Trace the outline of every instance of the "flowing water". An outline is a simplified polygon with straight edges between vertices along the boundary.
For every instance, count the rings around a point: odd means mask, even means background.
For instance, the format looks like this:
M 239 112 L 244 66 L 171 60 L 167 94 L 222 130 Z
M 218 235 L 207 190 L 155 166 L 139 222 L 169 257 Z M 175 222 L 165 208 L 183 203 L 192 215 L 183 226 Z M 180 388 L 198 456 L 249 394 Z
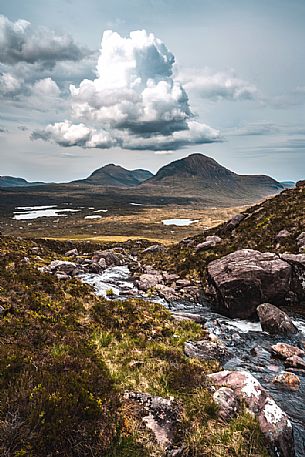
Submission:
M 271 346 L 279 341 L 295 345 L 305 341 L 305 319 L 296 316 L 293 321 L 301 333 L 292 338 L 271 336 L 262 330 L 259 323 L 245 320 L 227 318 L 212 311 L 208 304 L 193 304 L 182 302 L 169 305 L 162 299 L 155 297 L 152 301 L 158 301 L 174 312 L 198 314 L 204 318 L 205 322 L 204 326 L 212 333 L 222 340 L 230 352 L 234 354 L 231 359 L 224 364 L 224 368 L 230 370 L 247 370 L 253 374 L 273 397 L 278 404 L 287 414 L 293 423 L 297 457 L 305 457 L 305 371 L 293 370 L 300 378 L 300 387 L 298 391 L 291 391 L 272 382 L 275 376 L 285 370 L 283 361 L 271 355 Z M 98 295 L 107 297 L 110 291 L 120 299 L 126 298 L 130 293 L 141 295 L 134 285 L 127 265 L 109 268 L 101 274 L 86 274 L 81 277 L 83 281 L 93 286 Z

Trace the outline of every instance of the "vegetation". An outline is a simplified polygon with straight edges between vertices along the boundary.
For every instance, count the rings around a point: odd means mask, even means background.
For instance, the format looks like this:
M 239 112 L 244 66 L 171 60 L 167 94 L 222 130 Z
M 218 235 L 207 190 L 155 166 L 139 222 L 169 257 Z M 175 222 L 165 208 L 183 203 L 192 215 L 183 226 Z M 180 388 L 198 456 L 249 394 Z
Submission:
M 245 218 L 233 229 L 225 223 L 205 231 L 195 237 L 184 240 L 178 244 L 167 248 L 163 253 L 143 255 L 143 260 L 149 264 L 153 264 L 158 268 L 176 272 L 183 276 L 190 276 L 205 281 L 206 265 L 211 261 L 242 248 L 258 249 L 262 252 L 285 252 L 298 253 L 297 238 L 305 229 L 305 185 L 300 183 L 296 188 L 284 191 L 280 194 L 244 211 Z M 210 235 L 216 235 L 222 237 L 222 242 L 212 248 L 196 252 L 195 247 Z M 277 234 L 283 229 L 287 229 L 290 235 L 278 241 Z
M 64 258 L 61 253 L 66 247 L 61 244 L 0 237 L 0 329 L 1 335 L 0 358 L 0 453 L 5 457 L 76 457 L 90 456 L 125 457 L 160 456 L 164 454 L 154 441 L 153 437 L 140 420 L 136 405 L 124 400 L 123 394 L 126 389 L 175 398 L 182 410 L 175 445 L 183 448 L 183 457 L 216 456 L 267 456 L 256 421 L 245 413 L 227 423 L 221 423 L 217 417 L 217 410 L 206 382 L 206 374 L 220 368 L 217 361 L 206 363 L 187 358 L 183 352 L 183 343 L 187 340 L 205 339 L 206 335 L 201 326 L 190 321 L 176 322 L 162 306 L 138 300 L 113 301 L 97 298 L 89 287 L 76 280 L 61 281 L 39 270 L 40 266 L 55 258 Z

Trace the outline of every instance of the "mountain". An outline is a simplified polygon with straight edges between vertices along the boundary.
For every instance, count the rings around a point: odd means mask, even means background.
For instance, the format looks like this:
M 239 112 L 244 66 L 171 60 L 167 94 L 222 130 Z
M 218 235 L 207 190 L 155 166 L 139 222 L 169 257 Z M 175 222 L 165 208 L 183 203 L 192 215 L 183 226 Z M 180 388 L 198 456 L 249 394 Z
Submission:
M 0 176 L 0 188 L 15 187 L 27 187 L 32 186 L 43 185 L 46 183 L 40 182 L 29 182 L 22 178 L 18 178 L 9 176 Z
M 132 170 L 128 170 L 120 166 L 112 164 L 110 164 L 94 171 L 88 178 L 81 180 L 73 181 L 73 183 L 81 184 L 96 185 L 104 186 L 127 187 L 131 187 L 136 186 L 141 183 L 152 177 L 153 175 L 150 171 L 141 169 Z
M 217 199 L 222 200 L 242 200 L 247 201 L 259 199 L 268 195 L 275 194 L 285 189 L 283 185 L 272 178 L 264 175 L 239 175 L 229 170 L 218 163 L 213 159 L 201 154 L 197 153 L 189 156 L 166 165 L 159 170 L 156 175 L 147 180 L 142 186 L 149 187 L 158 186 L 158 189 L 170 188 L 176 193 L 187 195 L 202 196 L 207 197 L 213 200 Z
M 285 182 L 280 182 L 286 189 L 290 189 L 295 187 L 296 183 L 292 181 L 283 181 Z

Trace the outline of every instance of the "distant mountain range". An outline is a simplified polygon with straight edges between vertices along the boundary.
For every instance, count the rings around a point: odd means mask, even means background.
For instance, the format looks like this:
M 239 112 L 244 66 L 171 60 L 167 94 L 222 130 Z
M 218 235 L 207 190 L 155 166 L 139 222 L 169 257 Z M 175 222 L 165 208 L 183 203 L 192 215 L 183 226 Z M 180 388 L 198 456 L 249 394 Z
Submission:
M 7 176 L 0 176 L 0 187 L 2 188 L 15 187 L 25 187 L 41 185 L 45 184 L 46 183 L 40 182 L 29 182 L 22 178 Z
M 98 185 L 103 186 L 128 187 L 136 186 L 144 181 L 152 177 L 153 175 L 150 171 L 141 169 L 132 170 L 128 170 L 120 166 L 111 164 L 105 166 L 94 171 L 88 178 L 81 180 L 74 181 L 71 183 L 78 184 Z
M 218 163 L 213 159 L 202 154 L 196 153 L 182 159 L 174 161 L 164 166 L 154 175 L 149 171 L 141 169 L 129 170 L 117 165 L 110 164 L 96 170 L 87 178 L 63 184 L 53 184 L 49 186 L 43 186 L 46 192 L 49 187 L 54 192 L 63 186 L 71 192 L 76 188 L 83 193 L 90 192 L 96 186 L 103 188 L 112 187 L 109 191 L 119 196 L 122 188 L 132 196 L 139 195 L 148 197 L 152 196 L 160 198 L 166 196 L 172 199 L 184 197 L 191 201 L 204 200 L 206 204 L 220 206 L 235 204 L 247 204 L 277 193 L 295 184 L 291 182 L 281 183 L 268 176 L 262 175 L 240 175 L 233 172 Z M 24 187 L 40 185 L 44 183 L 30 183 L 23 179 L 3 176 L 0 179 L 0 187 Z

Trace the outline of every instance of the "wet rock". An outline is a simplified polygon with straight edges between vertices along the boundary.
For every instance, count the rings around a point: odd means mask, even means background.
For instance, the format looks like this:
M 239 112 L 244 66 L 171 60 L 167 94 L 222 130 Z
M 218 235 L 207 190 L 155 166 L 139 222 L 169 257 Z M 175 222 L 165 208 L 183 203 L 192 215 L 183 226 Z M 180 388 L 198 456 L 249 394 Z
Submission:
M 287 358 L 284 362 L 284 364 L 286 367 L 299 369 L 305 369 L 305 360 L 300 357 L 296 355 L 294 355 L 292 356 Z
M 298 348 L 300 347 L 293 346 L 287 343 L 278 343 L 274 345 L 272 345 L 272 351 L 277 355 L 285 359 L 295 356 L 303 356 L 305 353 L 302 349 Z
M 227 361 L 233 356 L 230 352 L 220 340 L 216 341 L 202 340 L 203 341 L 191 342 L 186 342 L 184 345 L 184 351 L 187 356 L 193 358 L 197 358 L 201 360 L 219 360 L 223 362 Z
M 98 262 L 99 267 L 103 270 L 105 270 L 107 268 L 107 264 L 105 258 L 100 258 Z
M 288 315 L 284 312 L 275 306 L 269 303 L 265 303 L 258 306 L 257 311 L 261 324 L 262 330 L 267 332 L 272 335 L 292 335 L 298 333 L 298 330 Z
M 207 376 L 213 384 L 217 386 L 224 386 L 232 389 L 237 397 L 246 404 L 248 408 L 257 418 L 261 431 L 265 437 L 268 447 L 273 455 L 280 457 L 295 457 L 293 433 L 292 425 L 288 417 L 269 395 L 257 380 L 248 371 L 230 371 L 226 370 L 221 372 L 211 374 Z
M 179 295 L 176 292 L 174 288 L 161 284 L 157 284 L 155 287 L 155 288 L 159 295 L 167 301 L 170 302 L 179 299 Z
M 237 414 L 239 410 L 240 404 L 237 397 L 232 389 L 227 387 L 222 387 L 218 389 L 213 395 L 214 402 L 219 406 L 218 415 L 223 421 L 227 421 L 233 418 Z
M 288 372 L 282 372 L 274 378 L 273 383 L 282 385 L 284 387 L 290 390 L 296 391 L 299 389 L 300 385 L 300 378 L 296 375 L 292 373 Z
M 289 291 L 292 268 L 288 263 L 280 259 L 276 254 L 270 253 L 263 253 L 250 249 L 242 249 L 228 255 L 212 262 L 208 266 L 208 292 L 210 295 L 219 311 L 231 317 L 249 318 L 256 315 L 256 309 L 258 305 L 264 302 L 268 302 L 283 303 Z
M 161 274 L 155 274 L 145 273 L 143 274 L 142 274 L 137 282 L 137 285 L 140 290 L 146 291 L 150 289 L 163 282 L 163 279 Z
M 174 400 L 166 399 L 161 397 L 153 396 L 144 393 L 130 392 L 125 392 L 124 398 L 135 403 L 139 406 L 139 412 L 143 422 L 148 429 L 154 434 L 157 443 L 164 448 L 169 447 L 172 443 L 179 421 L 180 409 L 178 405 Z
M 78 256 L 79 254 L 78 250 L 75 248 L 73 249 L 72 249 L 66 252 L 65 255 L 66 256 L 68 257 L 73 256 Z

